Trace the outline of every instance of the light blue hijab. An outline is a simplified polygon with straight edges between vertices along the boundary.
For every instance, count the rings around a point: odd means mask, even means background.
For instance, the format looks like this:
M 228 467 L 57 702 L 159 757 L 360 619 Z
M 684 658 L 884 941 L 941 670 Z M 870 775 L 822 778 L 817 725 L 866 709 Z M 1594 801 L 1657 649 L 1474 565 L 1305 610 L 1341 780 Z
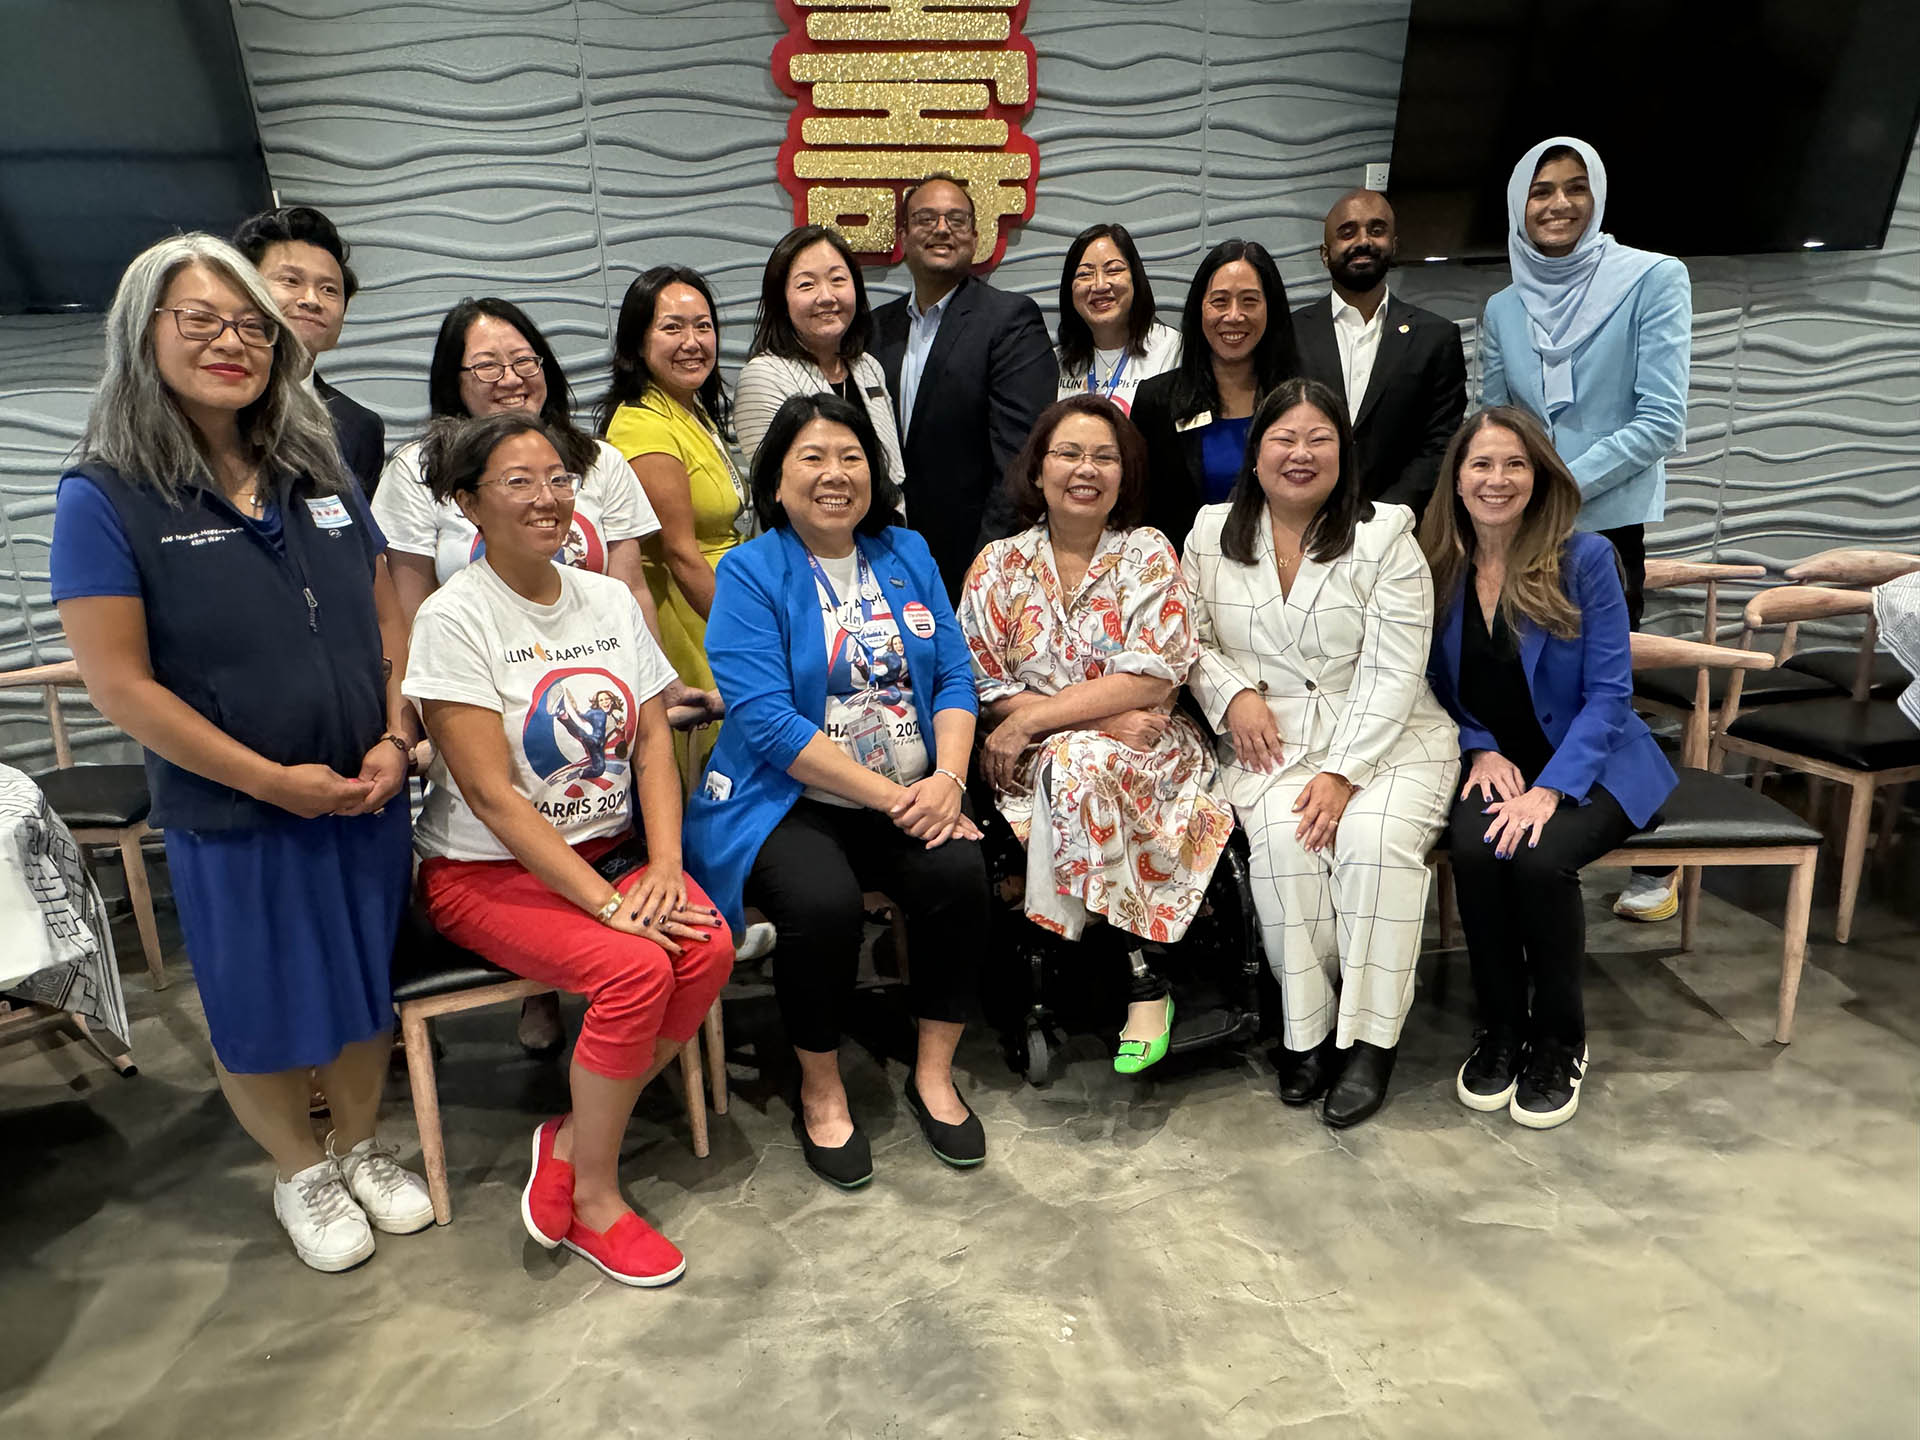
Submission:
M 1534 343 L 1542 359 L 1548 419 L 1571 404 L 1575 398 L 1572 356 L 1633 292 L 1647 272 L 1667 256 L 1622 246 L 1601 229 L 1608 187 L 1606 168 L 1594 148 L 1578 138 L 1561 136 L 1542 141 L 1527 152 L 1513 170 L 1507 188 L 1511 277 L 1530 319 Z M 1567 256 L 1547 257 L 1528 238 L 1525 226 L 1526 199 L 1543 154 L 1560 145 L 1575 150 L 1586 166 L 1594 204 L 1589 226 Z

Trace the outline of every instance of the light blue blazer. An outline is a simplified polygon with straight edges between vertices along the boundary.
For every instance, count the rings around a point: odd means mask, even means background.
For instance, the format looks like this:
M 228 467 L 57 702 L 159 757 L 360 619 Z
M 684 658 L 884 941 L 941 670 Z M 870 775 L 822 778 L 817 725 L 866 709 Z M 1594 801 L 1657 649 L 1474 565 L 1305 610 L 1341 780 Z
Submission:
M 1685 440 L 1691 345 L 1691 286 L 1687 269 L 1670 256 L 1649 269 L 1629 296 L 1574 355 L 1574 401 L 1553 419 L 1547 419 L 1542 364 L 1532 339 L 1532 325 L 1516 288 L 1509 286 L 1489 299 L 1480 327 L 1481 405 L 1518 405 L 1546 421 L 1556 449 L 1571 470 L 1585 500 L 1577 522 L 1581 530 L 1597 531 L 1656 521 L 1664 515 L 1666 456 L 1678 450 Z
M 828 664 L 819 601 L 804 547 L 789 529 L 775 529 L 725 554 L 717 568 L 715 595 L 705 637 L 707 657 L 728 712 L 701 784 L 688 802 L 683 829 L 683 863 L 739 935 L 743 932 L 743 885 L 762 846 L 803 790 L 787 769 L 824 722 Z M 931 754 L 935 712 L 951 708 L 978 713 L 971 658 L 926 542 L 916 531 L 890 527 L 877 536 L 854 537 L 897 616 L 912 601 L 925 606 L 934 620 L 933 634 L 924 638 L 903 622 L 900 627 L 913 703 Z

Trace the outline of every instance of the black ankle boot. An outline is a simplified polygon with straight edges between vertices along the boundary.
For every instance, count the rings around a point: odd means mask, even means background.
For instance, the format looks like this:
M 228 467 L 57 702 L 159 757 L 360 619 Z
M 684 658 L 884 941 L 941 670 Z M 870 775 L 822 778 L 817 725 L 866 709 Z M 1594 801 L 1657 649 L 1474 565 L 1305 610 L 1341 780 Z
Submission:
M 1383 1104 L 1396 1056 L 1396 1047 L 1381 1047 L 1356 1041 L 1341 1071 L 1340 1077 L 1327 1094 L 1323 1112 L 1324 1123 L 1334 1128 L 1344 1128 L 1358 1123 L 1373 1115 Z
M 1305 1051 L 1282 1050 L 1283 1059 L 1278 1092 L 1283 1103 L 1295 1107 L 1307 1105 L 1325 1093 L 1333 1083 L 1337 1073 L 1337 1057 L 1330 1040 L 1311 1050 Z

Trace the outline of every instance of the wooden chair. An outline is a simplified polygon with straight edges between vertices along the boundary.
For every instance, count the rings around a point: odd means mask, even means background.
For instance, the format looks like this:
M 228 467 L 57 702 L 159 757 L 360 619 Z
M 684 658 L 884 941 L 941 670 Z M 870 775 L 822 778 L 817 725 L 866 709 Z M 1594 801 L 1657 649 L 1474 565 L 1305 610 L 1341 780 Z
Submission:
M 1701 767 L 1708 754 L 1710 709 L 1705 702 L 1709 670 L 1726 669 L 1737 675 L 1766 671 L 1775 661 L 1763 650 L 1741 650 L 1668 637 L 1632 635 L 1634 669 L 1662 667 L 1694 669 L 1696 701 L 1683 736 L 1679 783 L 1652 824 L 1592 863 L 1599 867 L 1681 867 L 1681 952 L 1692 950 L 1697 926 L 1701 871 L 1706 866 L 1790 867 L 1774 1038 L 1781 1045 L 1790 1042 L 1800 976 L 1804 962 L 1821 833 L 1789 810 L 1730 777 L 1714 774 Z M 1450 863 L 1436 850 L 1437 882 L 1443 896 L 1451 890 Z M 1441 904 L 1441 945 L 1451 944 L 1451 905 Z
M 118 851 L 125 872 L 128 894 L 154 989 L 165 989 L 167 981 L 142 843 L 153 832 L 146 823 L 151 803 L 143 764 L 75 765 L 59 693 L 61 689 L 84 689 L 77 664 L 67 661 L 0 673 L 0 689 L 36 687 L 42 689 L 57 768 L 31 777 L 82 847 L 110 847 Z
M 1724 754 L 1739 755 L 1764 764 L 1782 766 L 1841 786 L 1849 801 L 1841 830 L 1842 868 L 1835 937 L 1840 944 L 1848 942 L 1871 828 L 1872 807 L 1877 789 L 1920 779 L 1920 734 L 1892 699 L 1848 696 L 1795 701 L 1742 711 L 1742 672 L 1733 673 L 1713 744 L 1716 770 Z M 1764 592 L 1748 603 L 1743 641 L 1749 643 L 1762 630 L 1779 626 L 1791 631 L 1805 621 L 1872 614 L 1871 593 L 1812 586 L 1787 586 Z
M 1783 670 L 1816 676 L 1851 694 L 1855 700 L 1896 697 L 1911 680 L 1897 658 L 1877 650 L 1877 622 L 1869 609 L 1860 640 L 1855 647 L 1823 647 L 1799 651 L 1790 640 L 1784 643 Z M 1839 588 L 1868 589 L 1920 570 L 1920 556 L 1885 550 L 1841 548 L 1822 552 L 1788 568 L 1784 573 L 1789 582 Z

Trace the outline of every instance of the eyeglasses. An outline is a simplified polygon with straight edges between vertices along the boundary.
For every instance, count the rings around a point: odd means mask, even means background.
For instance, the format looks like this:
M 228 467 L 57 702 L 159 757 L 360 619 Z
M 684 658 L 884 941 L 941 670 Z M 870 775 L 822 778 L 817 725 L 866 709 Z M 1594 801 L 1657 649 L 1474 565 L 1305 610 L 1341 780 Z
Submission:
M 492 361 L 461 367 L 464 372 L 473 375 L 476 380 L 486 384 L 499 383 L 509 368 L 517 375 L 525 379 L 533 378 L 542 372 L 543 362 L 539 356 L 530 354 L 517 358 L 509 364 Z
M 919 232 L 932 232 L 943 221 L 951 232 L 958 234 L 970 233 L 973 229 L 975 221 L 971 211 L 956 208 L 942 212 L 931 209 L 922 209 L 911 212 L 907 218 L 910 229 Z
M 273 348 L 281 331 L 278 324 L 251 313 L 232 321 L 209 311 L 185 307 L 157 307 L 154 313 L 169 313 L 173 315 L 180 338 L 196 342 L 214 342 L 228 329 L 232 329 L 242 343 L 257 348 Z
M 497 480 L 481 480 L 478 485 L 497 484 L 514 500 L 527 503 L 535 499 L 543 485 L 558 499 L 572 496 L 581 482 L 581 477 L 570 472 L 548 477 L 538 477 L 522 474 L 511 475 Z
M 1076 468 L 1084 461 L 1090 461 L 1098 470 L 1113 470 L 1122 467 L 1122 457 L 1116 449 L 1102 449 L 1089 452 L 1078 445 L 1064 445 L 1051 448 L 1044 453 L 1072 468 Z

